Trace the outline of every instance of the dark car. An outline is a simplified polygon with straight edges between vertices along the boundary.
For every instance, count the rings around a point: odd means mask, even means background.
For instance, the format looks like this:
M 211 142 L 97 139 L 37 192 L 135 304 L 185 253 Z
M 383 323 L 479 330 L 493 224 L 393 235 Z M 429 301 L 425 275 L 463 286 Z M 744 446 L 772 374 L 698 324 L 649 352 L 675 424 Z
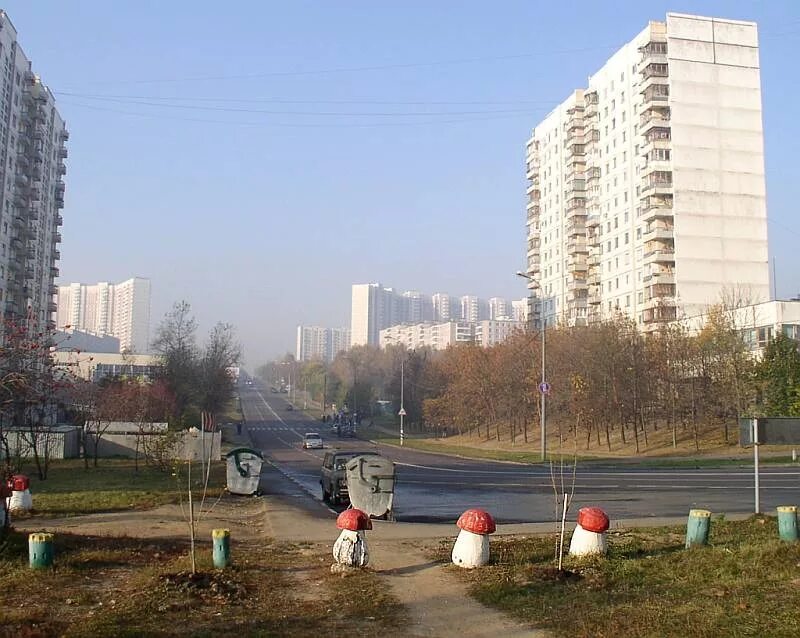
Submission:
M 294 408 L 292 404 L 288 404 L 286 408 L 287 411 L 292 411 Z
M 349 496 L 346 479 L 346 465 L 349 460 L 357 456 L 382 456 L 374 451 L 354 451 L 334 450 L 326 453 L 323 459 L 320 482 L 323 501 L 329 502 L 333 505 L 337 505 L 343 502 L 349 501 Z

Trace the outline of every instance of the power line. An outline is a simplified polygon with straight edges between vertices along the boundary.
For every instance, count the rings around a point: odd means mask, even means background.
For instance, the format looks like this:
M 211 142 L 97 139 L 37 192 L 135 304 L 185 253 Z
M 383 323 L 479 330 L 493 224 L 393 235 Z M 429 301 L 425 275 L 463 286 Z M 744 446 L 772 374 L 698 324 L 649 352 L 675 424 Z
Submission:
M 323 123 L 292 123 L 288 122 L 219 120 L 201 118 L 181 117 L 167 114 L 132 111 L 81 103 L 69 100 L 61 100 L 61 103 L 85 109 L 128 115 L 150 119 L 164 119 L 176 121 L 259 127 L 298 128 L 381 128 L 465 123 L 485 121 L 504 120 L 530 116 L 530 112 L 483 117 L 461 117 L 457 119 L 441 119 L 425 121 L 397 122 L 343 123 L 339 122 Z
M 520 113 L 531 114 L 531 109 L 506 109 L 455 111 L 394 111 L 390 112 L 360 111 L 351 112 L 341 111 L 297 111 L 266 109 L 256 109 L 233 107 L 180 104 L 175 104 L 164 102 L 154 102 L 136 99 L 123 99 L 107 97 L 85 98 L 83 99 L 92 99 L 98 101 L 116 103 L 126 105 L 189 110 L 240 113 L 301 116 L 352 117 L 399 117 L 441 116 L 486 115 Z
M 246 103 L 308 104 L 309 105 L 321 104 L 330 105 L 355 105 L 359 104 L 376 105 L 439 106 L 521 105 L 551 105 L 553 101 L 531 100 L 475 101 L 450 101 L 430 100 L 408 101 L 378 100 L 302 100 L 270 97 L 254 98 L 211 97 L 195 96 L 167 96 L 147 95 L 89 94 L 53 90 L 58 95 L 90 99 L 107 99 L 114 98 L 124 100 L 157 100 L 181 102 L 182 101 Z
M 205 76 L 195 76 L 171 78 L 128 80 L 121 80 L 87 83 L 91 85 L 126 85 L 157 84 L 208 81 L 218 81 L 267 78 L 272 77 L 306 76 L 361 72 L 435 67 L 531 58 L 543 56 L 550 56 L 589 52 L 601 50 L 618 49 L 623 45 L 607 45 L 601 46 L 533 52 L 496 56 L 479 57 L 411 63 L 399 63 L 350 67 L 336 67 L 324 69 L 310 69 L 290 71 L 276 71 L 246 74 Z

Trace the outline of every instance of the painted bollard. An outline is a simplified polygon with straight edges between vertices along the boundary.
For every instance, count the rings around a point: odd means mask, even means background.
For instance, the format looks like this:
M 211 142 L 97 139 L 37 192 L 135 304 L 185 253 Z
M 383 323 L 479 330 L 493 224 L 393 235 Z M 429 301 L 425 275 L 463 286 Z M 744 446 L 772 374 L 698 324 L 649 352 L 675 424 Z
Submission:
M 53 534 L 47 533 L 31 533 L 29 536 L 29 564 L 32 569 L 52 568 L 54 556 Z
M 709 536 L 711 511 L 702 509 L 690 509 L 687 525 L 685 546 L 687 549 L 693 546 L 700 545 L 707 545 Z
M 777 508 L 778 514 L 778 520 L 779 536 L 782 541 L 791 542 L 798 542 L 798 531 L 797 506 L 780 506 Z
M 227 567 L 231 564 L 230 547 L 230 529 L 212 529 L 213 553 L 213 564 L 215 568 L 222 569 Z

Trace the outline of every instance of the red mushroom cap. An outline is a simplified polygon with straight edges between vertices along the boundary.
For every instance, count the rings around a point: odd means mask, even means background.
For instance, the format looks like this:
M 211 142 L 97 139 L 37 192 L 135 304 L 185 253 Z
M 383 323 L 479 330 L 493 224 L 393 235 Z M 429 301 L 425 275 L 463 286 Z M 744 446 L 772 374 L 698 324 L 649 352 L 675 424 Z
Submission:
M 338 516 L 336 523 L 338 529 L 353 531 L 369 530 L 372 529 L 372 524 L 368 515 L 364 512 L 358 509 L 347 509 Z
M 459 518 L 456 525 L 463 530 L 477 534 L 490 534 L 495 532 L 496 526 L 494 521 L 490 514 L 481 509 L 471 509 L 464 512 Z
M 596 507 L 588 507 L 579 509 L 577 521 L 583 529 L 591 532 L 602 533 L 609 529 L 610 522 L 608 515 L 600 508 Z

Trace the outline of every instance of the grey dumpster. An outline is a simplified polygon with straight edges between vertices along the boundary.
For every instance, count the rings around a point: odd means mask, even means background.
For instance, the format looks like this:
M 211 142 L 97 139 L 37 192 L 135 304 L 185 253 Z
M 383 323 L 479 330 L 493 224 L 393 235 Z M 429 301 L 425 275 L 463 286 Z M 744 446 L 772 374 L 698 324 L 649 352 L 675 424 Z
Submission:
M 347 462 L 346 467 L 347 482 L 349 497 L 352 507 L 359 509 L 373 517 L 383 517 L 392 518 L 392 508 L 396 477 L 394 462 L 381 456 L 369 454 L 355 457 Z
M 263 456 L 259 451 L 249 448 L 241 447 L 232 450 L 226 454 L 227 466 L 227 489 L 231 494 L 252 495 L 258 492 Z

